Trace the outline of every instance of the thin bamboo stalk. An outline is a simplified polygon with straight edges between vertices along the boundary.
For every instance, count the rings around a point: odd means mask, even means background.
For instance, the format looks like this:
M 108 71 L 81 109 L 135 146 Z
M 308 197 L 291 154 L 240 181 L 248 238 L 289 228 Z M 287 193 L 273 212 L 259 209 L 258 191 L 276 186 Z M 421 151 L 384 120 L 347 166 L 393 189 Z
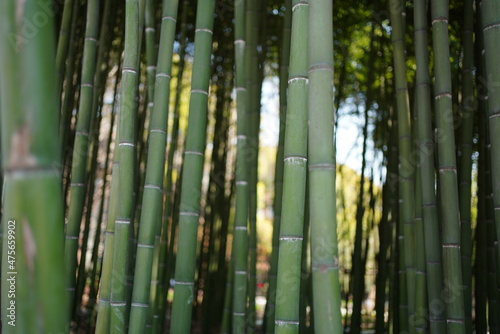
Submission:
M 342 333 L 340 302 L 338 247 L 337 237 L 335 181 L 336 170 L 335 159 L 335 149 L 333 143 L 334 134 L 333 87 L 333 36 L 332 17 L 333 9 L 331 0 L 309 0 L 308 64 L 309 83 L 308 106 L 308 135 L 309 201 L 310 209 L 312 273 L 313 289 L 314 328 L 316 333 L 325 334 Z
M 78 116 L 73 154 L 71 174 L 71 193 L 65 237 L 65 260 L 67 273 L 68 289 L 70 292 L 70 303 L 73 303 L 75 293 L 76 271 L 78 244 L 87 188 L 87 162 L 89 154 L 89 137 L 93 108 L 94 83 L 96 64 L 98 31 L 99 31 L 99 0 L 90 0 L 87 5 L 87 22 L 85 32 L 85 43 L 83 53 L 83 57 Z
M 404 34 L 405 26 L 403 16 L 405 9 L 404 5 L 397 0 L 390 0 L 390 6 L 392 31 L 391 36 L 392 40 L 395 77 L 395 87 L 397 107 L 399 152 L 399 191 L 400 205 L 399 226 L 400 260 L 399 276 L 400 292 L 399 296 L 400 318 L 400 330 L 413 332 L 414 328 L 408 324 L 409 317 L 415 314 L 415 306 L 415 266 L 414 255 L 415 251 L 414 228 L 414 201 L 413 178 L 414 167 L 411 163 L 410 157 L 411 151 L 411 126 L 409 100 L 406 76 L 405 55 Z
M 174 298 L 172 312 L 171 333 L 189 333 L 191 326 L 192 303 L 195 298 L 193 288 L 196 263 L 197 230 L 200 211 L 201 179 L 202 179 L 205 146 L 207 106 L 210 69 L 210 63 L 212 44 L 212 35 L 215 4 L 214 0 L 198 2 L 197 9 L 195 39 L 195 51 L 192 76 L 192 82 L 189 111 L 188 127 L 186 137 L 186 148 L 184 152 L 184 169 L 182 179 L 182 183 L 179 218 L 179 229 L 178 244 L 182 245 L 177 254 L 175 272 Z
M 282 208 L 282 217 L 280 227 L 280 239 L 277 279 L 275 326 L 275 333 L 299 333 L 299 316 L 303 238 L 306 192 L 307 160 L 307 106 L 308 60 L 307 55 L 302 55 L 307 48 L 309 3 L 300 0 L 293 0 L 292 5 L 293 11 L 292 16 L 290 60 L 286 122 L 286 126 L 284 149 L 284 168 Z
M 157 70 L 155 86 L 158 94 L 154 94 L 154 104 L 152 108 L 148 144 L 148 155 L 146 167 L 145 182 L 142 203 L 137 249 L 137 258 L 135 268 L 129 331 L 138 332 L 145 329 L 147 317 L 151 310 L 149 305 L 153 258 L 153 254 L 155 247 L 155 235 L 159 235 L 161 226 L 163 191 L 163 182 L 165 163 L 165 150 L 167 131 L 173 46 L 178 8 L 178 1 L 164 1 L 160 45 L 158 56 Z
M 442 215 L 442 237 L 443 277 L 445 285 L 450 289 L 454 296 L 446 305 L 447 332 L 452 333 L 465 333 L 464 305 L 462 284 L 463 285 L 460 248 L 460 223 L 455 148 L 455 137 L 453 128 L 451 70 L 450 72 L 448 25 L 448 17 L 449 5 L 447 0 L 432 0 L 431 5 L 433 39 L 434 61 L 434 71 L 435 79 L 434 92 L 436 115 L 438 154 L 438 163 L 440 195 L 439 209 Z
M 138 0 L 127 0 L 126 7 L 124 57 L 123 62 L 120 101 L 120 108 L 118 116 L 117 145 L 115 149 L 119 166 L 116 174 L 113 174 L 113 180 L 117 179 L 117 196 L 111 199 L 117 202 L 114 235 L 112 266 L 110 309 L 110 328 L 117 333 L 125 332 L 128 324 L 128 314 L 129 306 L 127 295 L 127 277 L 131 263 L 129 238 L 134 235 L 132 227 L 134 208 L 134 199 L 133 193 L 135 176 L 136 144 L 136 129 L 137 107 L 136 103 L 138 68 L 140 49 L 141 24 L 143 17 L 144 1 Z
M 235 83 L 237 110 L 237 149 L 235 178 L 236 192 L 236 200 L 235 215 L 232 250 L 233 268 L 232 278 L 233 282 L 232 299 L 232 318 L 231 325 L 233 333 L 245 333 L 245 329 L 247 285 L 248 229 L 248 211 L 249 191 L 248 187 L 247 144 L 248 133 L 247 126 L 247 114 L 246 59 L 246 40 L 245 7 L 246 1 L 234 1 L 235 9 L 235 66 L 236 70 Z M 227 326 L 227 320 L 222 322 Z
M 446 329 L 444 318 L 445 313 L 437 308 L 432 304 L 440 300 L 443 289 L 442 278 L 442 264 L 437 210 L 436 203 L 434 167 L 434 155 L 433 132 L 431 121 L 430 80 L 429 71 L 427 6 L 426 1 L 417 0 L 414 7 L 415 27 L 415 44 L 417 69 L 415 97 L 416 103 L 415 111 L 417 119 L 416 123 L 418 143 L 418 150 L 420 157 L 419 179 L 421 183 L 421 191 L 422 215 L 424 227 L 427 282 L 427 293 L 429 304 L 428 308 L 429 312 L 430 328 L 432 332 L 445 333 Z
M 280 50 L 279 97 L 280 108 L 279 112 L 280 122 L 278 142 L 275 167 L 274 198 L 273 209 L 274 214 L 272 244 L 272 249 L 269 274 L 269 284 L 267 296 L 263 327 L 266 334 L 274 333 L 274 322 L 277 276 L 277 268 L 279 249 L 279 236 L 282 206 L 283 184 L 284 154 L 284 138 L 286 118 L 287 102 L 288 71 L 289 67 L 290 52 L 291 34 L 292 0 L 285 0 L 285 11 L 283 25 L 283 37 Z

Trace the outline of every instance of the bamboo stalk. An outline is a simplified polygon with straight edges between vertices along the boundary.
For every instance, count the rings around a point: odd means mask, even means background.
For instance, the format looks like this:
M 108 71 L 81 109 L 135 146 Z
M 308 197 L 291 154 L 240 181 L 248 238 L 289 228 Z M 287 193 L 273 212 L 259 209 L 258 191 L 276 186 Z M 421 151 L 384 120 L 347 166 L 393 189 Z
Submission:
M 445 285 L 450 289 L 454 296 L 446 306 L 447 331 L 451 333 L 465 333 L 463 288 L 460 247 L 460 222 L 458 196 L 458 189 L 456 169 L 455 142 L 453 123 L 451 86 L 451 76 L 449 56 L 448 19 L 448 0 L 432 0 L 431 5 L 433 39 L 434 61 L 434 71 L 435 79 L 434 92 L 436 115 L 438 151 L 438 163 L 440 195 L 439 209 L 442 215 L 442 237 L 443 277 Z
M 299 333 L 299 316 L 301 277 L 302 251 L 306 194 L 307 158 L 307 108 L 308 58 L 301 53 L 307 49 L 309 3 L 300 0 L 293 0 L 292 5 L 292 15 L 290 61 L 286 122 L 286 126 L 284 149 L 284 168 L 282 208 L 282 217 L 280 227 L 280 239 L 277 279 L 275 329 L 275 333 Z
M 54 22 L 52 17 L 46 16 L 46 23 L 38 28 L 37 33 L 31 36 L 26 35 L 24 22 L 29 21 L 38 13 L 44 13 L 43 3 L 32 0 L 21 2 L 7 0 L 0 3 L 0 58 L 1 132 L 3 181 L 2 220 L 3 235 L 1 300 L 3 333 L 57 333 L 66 332 L 69 321 L 69 295 L 65 289 L 67 285 L 64 264 L 64 224 L 61 175 L 57 86 L 55 63 L 55 47 Z
M 309 196 L 311 235 L 311 244 L 314 322 L 315 332 L 321 334 L 342 333 L 342 328 L 340 308 L 340 299 L 338 251 L 335 197 L 335 181 L 336 169 L 335 162 L 333 105 L 333 38 L 332 15 L 333 9 L 331 0 L 309 0 L 309 30 L 308 35 L 309 79 L 308 108 L 309 112 L 308 139 Z
M 174 298 L 172 312 L 171 333 L 189 333 L 191 326 L 192 305 L 194 298 L 193 288 L 196 263 L 197 229 L 200 210 L 201 181 L 202 177 L 205 146 L 207 106 L 212 42 L 212 35 L 215 4 L 214 0 L 198 2 L 196 19 L 195 50 L 189 111 L 188 127 L 186 137 L 186 148 L 184 152 L 184 172 L 183 170 L 179 220 L 179 245 L 182 245 L 182 251 L 177 253 L 175 272 Z
M 89 154 L 89 137 L 93 108 L 94 83 L 96 64 L 97 44 L 99 25 L 99 0 L 93 0 L 88 2 L 87 7 L 87 22 L 85 32 L 85 43 L 83 52 L 82 73 L 81 77 L 79 109 L 73 153 L 73 157 L 71 175 L 71 193 L 65 237 L 65 260 L 67 273 L 68 289 L 70 292 L 70 303 L 73 303 L 75 293 L 76 271 L 78 243 L 87 189 L 87 162 Z
M 145 329 L 147 316 L 150 312 L 150 293 L 155 235 L 159 235 L 161 226 L 163 191 L 163 182 L 165 162 L 165 151 L 171 76 L 172 58 L 176 21 L 178 9 L 178 1 L 164 1 L 160 44 L 155 85 L 158 94 L 154 94 L 154 104 L 152 109 L 149 132 L 147 161 L 138 240 L 137 249 L 137 258 L 135 268 L 129 331 L 138 332 Z
M 283 183 L 284 155 L 284 138 L 286 118 L 287 102 L 288 71 L 289 67 L 291 35 L 292 0 L 285 0 L 285 10 L 283 26 L 283 38 L 280 50 L 279 97 L 280 108 L 279 113 L 280 122 L 278 144 L 277 148 L 275 170 L 274 199 L 273 208 L 274 216 L 273 225 L 272 248 L 269 274 L 269 284 L 265 310 L 263 327 L 266 334 L 274 333 L 274 323 L 277 277 L 277 268 L 279 249 L 279 236 L 282 207 Z
M 421 184 L 421 193 L 422 215 L 424 226 L 427 281 L 427 293 L 429 304 L 428 308 L 429 312 L 430 328 L 432 332 L 445 333 L 446 329 L 444 318 L 445 313 L 434 307 L 432 303 L 440 300 L 443 289 L 442 278 L 442 266 L 437 209 L 436 202 L 434 168 L 434 155 L 433 132 L 431 120 L 430 81 L 429 70 L 427 10 L 426 1 L 417 0 L 414 7 L 415 25 L 415 45 L 417 66 L 415 99 L 416 103 L 415 111 L 417 119 L 416 123 L 418 142 L 418 149 L 420 157 L 419 179 Z

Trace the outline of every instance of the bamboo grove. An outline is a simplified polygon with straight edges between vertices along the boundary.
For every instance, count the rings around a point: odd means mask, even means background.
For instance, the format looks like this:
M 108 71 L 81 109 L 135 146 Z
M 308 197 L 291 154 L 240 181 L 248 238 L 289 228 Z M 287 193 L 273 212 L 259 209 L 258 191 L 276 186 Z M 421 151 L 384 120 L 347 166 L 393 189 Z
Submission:
M 500 333 L 500 0 L 382 0 L 350 2 L 339 0 L 4 0 L 0 1 L 0 120 L 2 205 L 1 210 L 1 333 L 300 333 Z

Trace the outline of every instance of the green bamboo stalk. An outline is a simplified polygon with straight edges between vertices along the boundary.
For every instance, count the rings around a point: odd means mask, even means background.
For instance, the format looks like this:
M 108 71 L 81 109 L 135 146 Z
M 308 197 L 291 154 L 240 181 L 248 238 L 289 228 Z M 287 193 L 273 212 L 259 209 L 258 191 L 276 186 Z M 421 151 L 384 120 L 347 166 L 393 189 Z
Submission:
M 110 311 L 111 287 L 113 255 L 114 251 L 113 246 L 114 244 L 117 201 L 113 199 L 118 195 L 118 178 L 115 177 L 111 179 L 109 194 L 109 200 L 107 212 L 107 220 L 104 241 L 104 249 L 102 261 L 102 268 L 100 272 L 98 309 L 96 323 L 96 332 L 101 333 L 108 333 L 110 326 Z M 117 175 L 119 169 L 118 150 L 113 151 L 112 175 Z M 115 90 L 121 86 L 122 71 L 117 74 Z M 115 92 L 115 107 L 119 102 Z M 118 115 L 114 115 L 115 123 Z M 119 130 L 117 125 L 116 133 Z M 111 136 L 109 140 L 113 140 Z
M 246 315 L 247 329 L 248 333 L 251 334 L 255 332 L 255 306 L 256 284 L 256 248 L 257 238 L 256 231 L 258 166 L 260 121 L 260 98 L 262 82 L 260 75 L 258 47 L 262 29 L 265 24 L 265 20 L 261 26 L 262 11 L 262 6 L 263 2 L 260 0 L 246 0 L 245 19 L 246 44 L 245 51 L 247 101 L 247 141 L 248 185 L 248 218 L 249 222 L 248 227 L 248 260 L 247 290 L 248 306 Z
M 111 118 L 109 126 L 110 127 L 107 139 L 106 157 L 105 159 L 103 171 L 101 193 L 101 199 L 97 221 L 96 231 L 94 239 L 91 261 L 93 265 L 90 274 L 89 309 L 93 311 L 96 300 L 100 277 L 100 264 L 102 264 L 102 259 L 98 257 L 99 246 L 101 243 L 101 233 L 103 222 L 104 211 L 107 185 L 108 185 L 107 178 L 109 167 L 112 137 L 116 117 L 115 116 L 114 108 L 111 109 Z M 114 95 L 115 99 L 117 95 L 117 82 L 115 82 Z
M 32 0 L 21 2 L 8 0 L 0 2 L 0 59 L 1 131 L 3 183 L 2 218 L 3 235 L 1 300 L 3 333 L 57 333 L 66 332 L 69 321 L 69 302 L 64 264 L 63 204 L 60 162 L 59 121 L 55 59 L 55 47 L 54 22 L 51 16 L 46 16 L 46 24 L 38 27 L 37 33 L 31 36 L 26 34 L 25 23 L 44 10 L 43 3 Z
M 285 139 L 284 148 L 284 169 L 282 207 L 282 216 L 280 228 L 280 239 L 277 279 L 275 329 L 275 333 L 299 333 L 299 318 L 303 233 L 307 167 L 307 105 L 308 61 L 307 54 L 303 51 L 307 50 L 308 22 L 309 7 L 307 2 L 300 0 L 292 0 L 292 7 L 291 45 L 290 54 L 290 66 L 289 73 Z
M 416 284 L 415 288 L 416 292 L 415 303 L 415 315 L 413 319 L 410 319 L 410 325 L 412 321 L 416 333 L 427 333 L 429 326 L 429 319 L 427 291 L 427 285 L 432 283 L 427 281 L 426 266 L 426 244 L 424 228 L 422 198 L 421 165 L 418 163 L 415 181 L 415 240 L 417 247 L 415 256 L 416 258 Z M 418 124 L 418 116 L 415 116 L 415 124 Z M 414 128 L 414 132 L 416 132 L 417 128 Z
M 170 84 L 173 48 L 178 7 L 178 0 L 163 2 L 163 13 L 160 45 L 158 57 L 156 80 L 156 90 L 160 94 L 154 94 L 154 103 L 151 115 L 148 145 L 148 160 L 146 166 L 145 182 L 142 203 L 135 270 L 130 319 L 130 331 L 139 332 L 145 329 L 147 316 L 150 312 L 149 305 L 155 235 L 159 234 L 161 225 L 163 192 L 163 182 L 165 162 L 165 151 L 170 90 Z
M 233 268 L 234 262 L 232 258 L 231 258 L 228 265 L 225 292 L 223 313 L 221 325 L 221 334 L 227 334 L 231 333 L 231 326 L 232 312 L 231 314 L 233 295 L 232 297 L 233 289 L 233 282 L 234 272 Z
M 335 158 L 335 149 L 333 143 L 334 134 L 333 85 L 333 36 L 332 17 L 333 9 L 331 0 L 309 0 L 309 30 L 308 34 L 309 80 L 308 108 L 309 112 L 308 139 L 309 196 L 310 212 L 313 295 L 314 323 L 315 333 L 342 333 L 342 328 L 340 308 L 340 292 L 338 270 L 338 251 L 336 213 L 335 177 L 336 173 Z
M 73 303 L 75 292 L 77 255 L 78 247 L 78 243 L 87 187 L 87 162 L 89 154 L 89 135 L 93 110 L 94 80 L 95 76 L 98 32 L 99 28 L 99 0 L 90 0 L 87 5 L 87 22 L 85 30 L 85 42 L 83 53 L 82 72 L 80 90 L 80 97 L 73 155 L 71 178 L 71 194 L 68 215 L 68 221 L 66 226 L 65 259 L 67 273 L 68 291 L 70 291 L 70 303 Z
M 488 110 L 490 141 L 492 184 L 493 202 L 495 213 L 494 217 L 495 221 L 497 236 L 497 240 L 500 240 L 500 147 L 498 141 L 500 134 L 500 118 L 498 117 L 500 108 L 500 88 L 497 83 L 500 81 L 500 69 L 498 66 L 498 43 L 500 39 L 499 21 L 500 17 L 500 4 L 496 1 L 486 0 L 482 0 L 480 4 L 482 19 L 482 24 L 484 39 L 484 50 L 485 72 L 487 76 L 488 102 L 487 100 Z
M 182 179 L 181 199 L 180 204 L 178 245 L 182 245 L 177 254 L 175 272 L 175 278 L 174 297 L 172 313 L 171 333 L 189 333 L 191 326 L 192 305 L 194 298 L 193 288 L 196 262 L 197 230 L 200 211 L 201 179 L 202 180 L 205 145 L 207 108 L 212 40 L 212 34 L 215 4 L 215 0 L 198 2 L 196 20 L 195 43 L 195 51 L 192 76 L 192 82 L 189 111 L 188 127 L 186 137 L 186 148 L 184 154 L 184 169 Z
M 57 85 L 58 100 L 61 94 L 63 83 L 64 72 L 66 67 L 65 65 L 68 58 L 71 60 L 71 58 L 67 57 L 70 48 L 69 47 L 71 39 L 72 41 L 73 34 L 71 33 L 73 22 L 77 21 L 75 13 L 76 9 L 74 8 L 78 7 L 78 2 L 74 3 L 74 0 L 64 0 L 63 10 L 60 29 L 59 36 L 57 44 L 56 59 Z
M 311 305 L 310 300 L 308 293 L 308 283 L 311 276 L 310 269 L 310 254 L 309 252 L 310 246 L 309 205 L 307 199 L 304 204 L 305 204 L 304 213 L 304 219 L 303 240 L 301 254 L 302 252 L 301 270 L 301 274 L 299 310 L 299 333 L 305 333 L 308 327 L 306 321 L 307 323 L 307 307 Z M 307 191 L 308 187 L 307 180 L 306 178 L 305 196 L 306 200 L 308 197 L 308 193 Z
M 453 124 L 450 63 L 449 58 L 448 13 L 448 0 L 432 0 L 431 4 L 433 39 L 435 84 L 434 91 L 436 114 L 438 151 L 438 162 L 440 194 L 439 208 L 442 215 L 442 236 L 443 278 L 445 284 L 454 296 L 446 306 L 447 332 L 452 333 L 465 333 L 464 314 L 464 308 L 460 246 L 460 222 L 458 196 L 458 188 L 456 170 L 455 143 Z
M 420 158 L 420 167 L 418 172 L 420 177 L 421 189 L 422 216 L 424 226 L 426 267 L 428 286 L 427 284 L 428 307 L 431 332 L 446 333 L 446 325 L 444 321 L 444 311 L 437 308 L 432 303 L 441 300 L 441 294 L 443 290 L 442 277 L 442 266 L 437 209 L 436 202 L 434 168 L 434 155 L 433 132 L 431 121 L 430 80 L 429 71 L 427 5 L 425 0 L 416 0 L 414 6 L 415 28 L 415 46 L 417 70 L 416 77 L 415 101 L 417 101 L 415 109 L 417 120 L 416 124 L 418 141 L 418 150 Z
M 275 167 L 274 198 L 273 209 L 274 214 L 272 244 L 272 249 L 269 274 L 269 284 L 267 296 L 263 327 L 266 334 L 274 333 L 274 322 L 277 278 L 277 268 L 279 249 L 279 236 L 282 207 L 283 181 L 284 157 L 284 142 L 285 124 L 287 105 L 287 96 L 288 74 L 290 54 L 291 32 L 292 4 L 292 0 L 285 0 L 285 11 L 283 25 L 283 38 L 280 50 L 279 97 L 280 108 L 279 113 L 280 122 L 278 142 Z
M 181 13 L 179 62 L 177 65 L 177 82 L 175 95 L 174 108 L 172 114 L 173 121 L 172 128 L 170 132 L 170 143 L 167 156 L 167 170 L 165 178 L 165 207 L 163 215 L 163 220 L 162 229 L 160 233 L 160 256 L 158 266 L 158 272 L 159 290 L 156 296 L 155 307 L 153 313 L 153 333 L 160 333 L 164 320 L 161 315 L 165 313 L 165 297 L 169 284 L 169 260 L 173 255 L 173 247 L 176 228 L 173 218 L 173 201 L 175 193 L 173 186 L 174 184 L 173 176 L 174 166 L 174 156 L 177 149 L 179 126 L 179 118 L 180 100 L 183 87 L 183 77 L 185 65 L 187 12 L 188 0 L 182 1 Z
M 130 250 L 129 238 L 134 234 L 132 227 L 134 208 L 134 201 L 133 194 L 135 175 L 134 167 L 136 158 L 136 128 L 137 108 L 136 104 L 138 67 L 140 51 L 140 40 L 144 1 L 138 0 L 127 0 L 125 14 L 125 45 L 122 74 L 120 101 L 120 110 L 118 116 L 117 143 L 116 152 L 119 165 L 117 174 L 113 174 L 113 180 L 117 177 L 117 194 L 113 199 L 117 202 L 116 211 L 112 264 L 110 311 L 110 328 L 113 332 L 120 333 L 125 332 L 128 323 L 127 280 L 131 259 L 129 258 Z
M 413 178 L 414 167 L 411 162 L 410 157 L 411 153 L 410 112 L 406 74 L 404 35 L 405 26 L 403 21 L 404 5 L 397 0 L 390 0 L 390 6 L 392 31 L 391 35 L 393 48 L 393 55 L 395 75 L 395 87 L 397 107 L 399 151 L 399 187 L 400 209 L 399 222 L 400 264 L 405 267 L 400 267 L 400 323 L 400 330 L 413 332 L 414 328 L 407 325 L 409 317 L 415 314 L 415 289 L 415 262 L 413 257 L 415 253 L 414 226 L 414 201 Z M 404 293 L 408 296 L 403 297 Z
M 458 164 L 459 199 L 461 230 L 461 249 L 463 281 L 465 289 L 464 292 L 464 300 L 466 328 L 467 333 L 472 332 L 472 244 L 471 217 L 471 190 L 473 127 L 473 113 L 476 106 L 476 102 L 474 94 L 473 62 L 474 44 L 473 22 L 474 20 L 474 8 L 472 0 L 464 1 L 464 20 L 462 44 L 463 44 L 462 89 L 462 124 L 459 130 L 459 149 L 460 153 Z
M 147 73 L 147 102 L 148 100 L 147 109 L 147 114 L 151 114 L 152 109 L 154 101 L 155 84 L 157 57 L 157 50 L 155 46 L 156 37 L 155 20 L 155 4 L 153 0 L 146 0 L 145 7 L 145 17 L 144 21 L 145 25 L 145 34 Z M 160 38 L 160 45 L 162 41 Z M 163 25 L 163 19 L 162 22 Z
M 234 224 L 232 250 L 233 268 L 232 281 L 233 279 L 232 304 L 232 319 L 231 324 L 233 333 L 244 333 L 245 331 L 247 285 L 248 229 L 248 205 L 249 197 L 247 155 L 248 150 L 247 143 L 247 118 L 246 55 L 246 39 L 245 8 L 246 0 L 234 2 L 235 10 L 235 83 L 237 110 L 237 149 L 235 178 L 236 192 L 235 217 Z
M 71 24 L 70 41 L 71 48 L 70 46 L 67 56 L 64 83 L 65 81 L 64 91 L 64 95 L 60 106 L 61 110 L 60 123 L 61 153 L 62 155 L 61 160 L 64 167 L 66 164 L 66 152 L 68 132 L 72 115 L 72 108 L 71 104 L 74 99 L 74 93 L 75 87 L 73 79 L 74 79 L 74 67 L 76 62 L 80 41 L 76 39 L 77 33 L 77 28 L 80 22 L 77 18 L 79 13 L 80 6 L 76 5 L 73 8 L 73 19 Z

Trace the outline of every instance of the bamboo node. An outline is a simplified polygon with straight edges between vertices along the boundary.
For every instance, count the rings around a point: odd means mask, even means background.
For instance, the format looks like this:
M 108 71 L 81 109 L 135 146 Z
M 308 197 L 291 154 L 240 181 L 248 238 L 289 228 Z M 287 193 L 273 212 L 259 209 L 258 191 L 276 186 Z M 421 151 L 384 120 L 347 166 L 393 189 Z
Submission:
M 149 304 L 145 303 L 140 303 L 134 302 L 132 303 L 131 304 L 132 308 L 133 307 L 148 308 L 149 306 Z
M 184 216 L 193 216 L 198 217 L 199 215 L 199 213 L 195 212 L 183 211 L 179 213 L 179 215 Z
M 176 285 L 184 285 L 189 286 L 194 285 L 194 282 L 182 281 L 175 281 L 175 279 L 173 283 L 174 287 Z
M 213 31 L 210 29 L 202 28 L 198 28 L 195 30 L 195 34 L 197 32 L 206 32 L 210 34 L 213 34 Z
M 160 190 L 158 191 L 163 192 L 162 188 L 160 186 L 149 184 L 147 184 L 143 187 L 146 189 L 151 189 Z
M 443 92 L 443 93 L 436 94 L 435 96 L 435 100 L 446 97 L 451 99 L 452 97 L 451 93 L 447 92 Z
M 451 248 L 460 249 L 460 245 L 459 244 L 449 243 L 443 243 L 442 247 L 445 248 Z
M 203 157 L 203 153 L 202 152 L 194 151 L 185 151 L 184 154 L 187 155 L 187 154 L 192 155 L 197 155 Z
M 158 133 L 165 134 L 166 136 L 166 131 L 162 129 L 152 129 L 151 128 L 150 133 Z
M 285 320 L 277 320 L 279 319 L 275 320 L 275 325 L 280 326 L 286 326 L 288 325 L 299 326 L 299 321 Z
M 160 72 L 156 74 L 156 77 L 164 77 L 168 79 L 171 79 L 171 75 L 168 74 L 163 72 Z
M 171 16 L 164 16 L 163 18 L 162 16 L 162 21 L 165 20 L 170 20 L 174 22 L 175 24 L 177 21 L 177 19 Z
M 448 24 L 448 18 L 443 16 L 435 18 L 432 21 L 432 25 L 434 25 L 436 23 L 443 22 L 447 24 Z
M 302 1 L 300 2 L 299 2 L 293 5 L 292 9 L 292 13 L 297 7 L 303 6 L 307 6 L 310 4 L 306 3 L 308 2 Z
M 153 245 L 138 243 L 138 245 L 137 246 L 141 248 L 143 248 L 154 249 L 154 245 Z
M 135 68 L 125 67 L 124 67 L 122 71 L 122 73 L 128 73 L 137 74 L 137 70 Z
M 293 77 L 288 80 L 288 84 L 292 84 L 291 83 L 296 81 L 300 81 L 304 80 L 306 83 L 306 85 L 309 81 L 308 77 L 304 76 L 297 76 Z
M 135 147 L 135 143 L 128 141 L 120 141 L 119 144 L 120 148 L 122 146 L 133 147 L 133 148 Z
M 200 89 L 192 89 L 191 91 L 191 95 L 193 93 L 198 93 L 203 94 L 207 96 L 208 96 L 208 91 Z
M 500 26 L 500 22 L 496 22 L 496 23 L 491 24 L 484 27 L 483 29 L 483 33 L 487 31 L 488 30 L 496 28 Z
M 303 239 L 303 237 L 297 236 L 283 236 L 278 239 L 281 241 L 302 241 Z

